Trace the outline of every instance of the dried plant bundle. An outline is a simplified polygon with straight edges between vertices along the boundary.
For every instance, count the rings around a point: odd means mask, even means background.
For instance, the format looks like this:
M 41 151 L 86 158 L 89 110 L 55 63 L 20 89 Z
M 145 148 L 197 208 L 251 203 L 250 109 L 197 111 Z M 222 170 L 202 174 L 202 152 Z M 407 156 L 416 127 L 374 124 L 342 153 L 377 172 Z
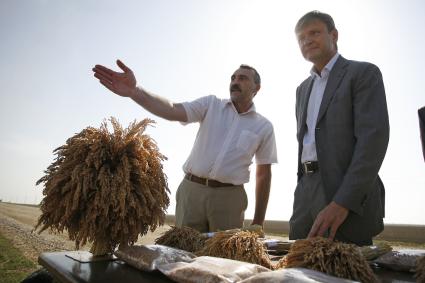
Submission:
M 272 265 L 270 259 L 262 242 L 260 241 L 257 233 L 248 231 L 240 231 L 235 233 L 221 232 L 217 232 L 210 239 L 206 240 L 204 248 L 196 253 L 197 255 L 218 257 L 242 261 L 261 265 L 271 269 Z
M 369 265 L 357 246 L 351 244 L 347 244 L 330 240 L 326 238 L 318 237 L 314 238 L 298 240 L 294 242 L 287 256 L 281 259 L 275 267 L 280 268 L 303 267 L 322 272 L 332 276 L 365 282 L 378 282 Z
M 206 238 L 198 231 L 192 228 L 184 226 L 185 227 L 179 227 L 171 226 L 171 228 L 165 232 L 159 237 L 155 240 L 155 244 L 163 245 L 183 250 L 190 252 L 195 252 L 201 249 L 204 245 Z
M 419 283 L 425 283 L 425 256 L 422 256 L 417 262 L 415 272 L 416 281 Z
M 44 176 L 38 180 L 37 185 L 44 182 L 43 197 L 41 204 L 42 213 L 35 228 L 39 228 L 39 233 L 48 228 L 56 232 L 68 231 L 69 238 L 75 241 L 77 249 L 88 242 L 93 242 L 91 252 L 96 255 L 104 254 L 112 251 L 118 244 L 127 245 L 136 242 L 139 234 L 144 235 L 149 230 L 153 231 L 160 225 L 164 224 L 165 211 L 169 204 L 167 177 L 163 172 L 162 161 L 166 160 L 165 156 L 160 153 L 154 140 L 144 132 L 147 126 L 153 124 L 154 120 L 146 119 L 140 122 L 133 121 L 125 130 L 115 118 L 109 118 L 113 131 L 109 133 L 107 120 L 103 122 L 99 128 L 88 127 L 67 140 L 66 144 L 54 150 L 55 160 L 47 169 Z
M 365 258 L 367 260 L 372 260 L 377 258 L 380 256 L 392 251 L 392 247 L 388 244 L 383 242 L 382 243 L 378 243 L 374 245 L 370 246 L 365 246 L 359 247 L 359 249 L 362 254 Z

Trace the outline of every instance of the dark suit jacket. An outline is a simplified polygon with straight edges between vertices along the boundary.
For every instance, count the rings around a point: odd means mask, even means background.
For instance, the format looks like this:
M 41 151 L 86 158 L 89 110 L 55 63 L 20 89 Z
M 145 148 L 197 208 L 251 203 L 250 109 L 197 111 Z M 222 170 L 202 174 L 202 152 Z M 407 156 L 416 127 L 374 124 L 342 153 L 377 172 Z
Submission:
M 347 60 L 340 55 L 331 71 L 320 108 L 315 131 L 316 147 L 320 171 L 326 196 L 328 202 L 334 201 L 350 210 L 348 217 L 338 230 L 337 235 L 355 242 L 369 239 L 383 230 L 385 192 L 383 184 L 378 174 L 387 149 L 389 138 L 389 124 L 385 92 L 381 73 L 378 67 L 370 63 Z M 312 77 L 308 77 L 297 89 L 296 106 L 297 128 L 297 138 L 299 143 L 298 166 L 298 179 L 302 174 L 300 159 L 301 157 L 303 139 L 306 129 L 307 106 L 313 82 Z
M 422 149 L 424 158 L 425 161 L 425 107 L 422 107 L 422 108 L 418 110 L 419 119 L 420 127 L 420 132 L 422 145 Z

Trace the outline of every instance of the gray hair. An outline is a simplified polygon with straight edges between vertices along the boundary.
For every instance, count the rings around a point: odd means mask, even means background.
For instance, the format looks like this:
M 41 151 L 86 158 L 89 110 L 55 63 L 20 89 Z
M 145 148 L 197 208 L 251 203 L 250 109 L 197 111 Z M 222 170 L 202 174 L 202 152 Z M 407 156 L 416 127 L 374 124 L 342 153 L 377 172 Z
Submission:
M 336 30 L 335 24 L 333 18 L 328 14 L 315 10 L 313 11 L 309 12 L 300 18 L 297 23 L 295 27 L 295 31 L 296 33 L 302 29 L 305 25 L 310 23 L 315 20 L 318 20 L 325 24 L 327 28 L 328 32 L 330 32 L 334 30 Z M 336 42 L 335 45 L 336 50 L 338 50 L 338 46 Z
M 317 10 L 316 10 L 309 12 L 300 18 L 297 23 L 295 27 L 295 32 L 297 32 L 304 26 L 314 20 L 318 20 L 324 23 L 326 26 L 329 32 L 334 31 L 332 30 L 336 29 L 335 24 L 333 19 L 329 14 L 323 13 Z
M 261 79 L 259 74 L 256 69 L 250 66 L 245 64 L 241 64 L 240 67 L 240 68 L 244 69 L 248 69 L 253 71 L 254 73 L 254 82 L 257 84 L 261 84 Z

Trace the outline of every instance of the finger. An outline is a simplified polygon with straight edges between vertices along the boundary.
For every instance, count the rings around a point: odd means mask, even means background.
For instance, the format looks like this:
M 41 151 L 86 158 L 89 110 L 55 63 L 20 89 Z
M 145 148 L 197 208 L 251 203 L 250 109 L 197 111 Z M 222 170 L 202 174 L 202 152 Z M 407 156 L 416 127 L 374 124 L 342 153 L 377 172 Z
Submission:
M 132 72 L 131 69 L 126 66 L 122 61 L 118 59 L 117 62 L 117 64 L 125 73 Z
M 335 223 L 331 226 L 330 231 L 330 233 L 328 238 L 332 240 L 335 238 L 336 232 L 338 228 L 338 224 L 337 226 Z
M 96 71 L 100 71 L 111 74 L 112 75 L 113 73 L 117 73 L 116 72 L 104 66 L 100 65 L 95 65 L 95 67 L 91 70 Z
M 332 223 L 332 225 L 330 229 L 330 233 L 329 237 L 330 239 L 334 239 L 337 231 L 343 222 L 343 220 L 338 219 Z
M 328 230 L 329 229 L 329 225 L 325 223 L 321 223 L 323 224 L 321 225 L 319 231 L 317 232 L 317 236 L 324 236 Z
M 107 75 L 108 74 L 104 74 L 100 72 L 96 72 L 95 71 L 94 76 L 100 80 L 108 81 L 108 82 L 112 83 L 112 77 Z
M 318 231 L 320 227 L 320 220 L 319 222 L 317 218 L 313 225 L 308 235 L 308 238 L 311 238 L 316 236 Z
M 112 82 L 113 80 L 114 74 L 112 74 L 108 72 L 102 71 L 104 70 L 94 69 L 94 73 L 95 77 L 102 78 L 108 80 Z

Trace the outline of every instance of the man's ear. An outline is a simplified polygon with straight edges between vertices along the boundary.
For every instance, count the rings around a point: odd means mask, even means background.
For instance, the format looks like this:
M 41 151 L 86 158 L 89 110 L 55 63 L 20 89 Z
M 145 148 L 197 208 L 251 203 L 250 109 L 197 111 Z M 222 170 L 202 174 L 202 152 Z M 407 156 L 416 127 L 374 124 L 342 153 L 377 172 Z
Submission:
M 254 96 L 255 97 L 259 90 L 260 90 L 261 86 L 260 84 L 256 84 Z
M 334 44 L 336 44 L 338 40 L 338 33 L 337 29 L 335 29 L 331 31 L 331 33 Z

